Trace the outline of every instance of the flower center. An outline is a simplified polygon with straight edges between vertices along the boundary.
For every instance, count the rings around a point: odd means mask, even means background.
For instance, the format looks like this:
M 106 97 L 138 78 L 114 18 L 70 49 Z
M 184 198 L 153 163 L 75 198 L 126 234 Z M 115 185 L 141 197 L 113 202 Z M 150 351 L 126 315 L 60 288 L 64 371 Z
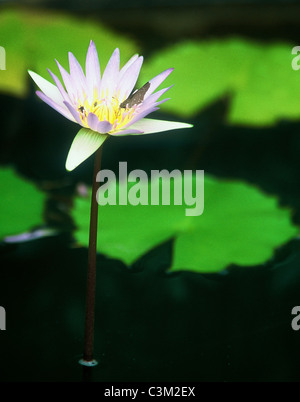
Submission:
M 87 118 L 90 112 L 94 114 L 99 118 L 99 121 L 106 121 L 110 122 L 113 126 L 111 132 L 118 130 L 130 122 L 136 110 L 136 105 L 130 108 L 126 108 L 120 107 L 120 103 L 118 99 L 114 96 L 110 98 L 105 97 L 101 99 L 95 97 L 91 104 L 86 98 L 84 102 L 80 102 L 77 109 L 79 112 L 81 121 L 85 127 L 89 127 L 87 122 Z

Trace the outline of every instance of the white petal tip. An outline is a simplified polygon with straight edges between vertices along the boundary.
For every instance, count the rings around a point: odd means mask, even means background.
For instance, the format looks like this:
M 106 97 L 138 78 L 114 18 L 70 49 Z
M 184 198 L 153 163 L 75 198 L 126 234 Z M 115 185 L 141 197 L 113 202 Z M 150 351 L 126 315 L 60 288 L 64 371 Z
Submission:
M 68 155 L 65 166 L 66 170 L 70 172 L 72 171 L 78 166 L 85 160 L 84 156 L 80 153 L 80 151 L 71 147 L 71 148 Z
M 27 70 L 29 75 L 30 75 L 33 80 L 35 81 L 37 77 L 38 77 L 40 76 L 36 73 L 30 70 Z
M 166 131 L 178 129 L 184 129 L 193 127 L 193 125 L 188 123 L 159 120 L 153 119 L 144 118 L 134 124 L 129 128 L 143 131 L 145 135 L 146 134 L 156 133 Z
M 73 163 L 72 162 L 71 160 L 67 159 L 66 164 L 65 166 L 66 170 L 70 172 L 74 170 L 78 165 L 77 165 Z

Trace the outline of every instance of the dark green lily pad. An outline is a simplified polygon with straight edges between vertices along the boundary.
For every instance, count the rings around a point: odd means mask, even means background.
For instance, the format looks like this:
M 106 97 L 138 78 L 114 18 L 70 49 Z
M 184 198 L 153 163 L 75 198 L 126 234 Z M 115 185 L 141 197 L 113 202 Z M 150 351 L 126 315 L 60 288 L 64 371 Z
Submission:
M 103 73 L 106 64 L 114 49 L 119 46 L 121 57 L 121 63 L 125 63 L 137 51 L 137 47 L 132 40 L 116 33 L 100 24 L 92 21 L 80 19 L 60 12 L 25 10 L 3 9 L 0 16 L 0 30 L 1 44 L 6 50 L 6 70 L 0 71 L 0 91 L 9 93 L 21 97 L 27 94 L 29 79 L 27 71 L 29 68 L 52 82 L 51 78 L 47 71 L 47 67 L 59 76 L 59 72 L 54 59 L 58 60 L 68 72 L 68 51 L 72 52 L 84 68 L 86 55 L 90 40 L 94 40 L 97 48 Z
M 264 43 L 235 38 L 222 40 L 213 40 L 198 42 L 190 41 L 177 44 L 169 48 L 162 49 L 154 54 L 151 60 L 147 60 L 141 74 L 141 83 L 146 81 L 150 76 L 163 70 L 168 67 L 174 67 L 174 71 L 168 79 L 167 85 L 175 84 L 168 94 L 172 99 L 164 104 L 163 109 L 186 118 L 197 114 L 200 110 L 227 95 L 230 99 L 230 106 L 228 116 L 228 123 L 261 126 L 271 125 L 282 119 L 300 119 L 300 113 L 300 71 L 295 71 L 291 64 L 294 57 L 291 52 L 294 45 L 287 43 Z
M 262 193 L 256 188 L 245 183 L 236 181 L 224 181 L 205 176 L 205 201 L 203 214 L 198 216 L 186 216 L 187 205 L 110 205 L 100 206 L 99 217 L 99 233 L 98 250 L 105 255 L 119 259 L 130 265 L 149 250 L 169 239 L 174 239 L 174 255 L 170 270 L 187 270 L 199 272 L 213 272 L 222 270 L 231 264 L 246 265 L 255 265 L 267 261 L 273 254 L 275 248 L 283 244 L 296 235 L 298 230 L 290 221 L 290 211 L 278 207 L 276 198 Z M 88 243 L 90 199 L 78 198 L 75 203 L 73 216 L 78 226 L 76 237 L 79 243 L 87 247 Z M 151 187 L 145 184 L 150 195 Z M 171 183 L 171 193 L 176 185 Z M 192 181 L 195 187 L 195 176 Z
M 36 188 L 33 184 L 17 175 L 11 168 L 2 169 L 0 171 L 0 187 L 1 191 L 0 204 L 0 238 L 10 235 L 14 235 L 27 230 L 36 225 L 39 225 L 43 223 L 43 218 L 44 194 Z

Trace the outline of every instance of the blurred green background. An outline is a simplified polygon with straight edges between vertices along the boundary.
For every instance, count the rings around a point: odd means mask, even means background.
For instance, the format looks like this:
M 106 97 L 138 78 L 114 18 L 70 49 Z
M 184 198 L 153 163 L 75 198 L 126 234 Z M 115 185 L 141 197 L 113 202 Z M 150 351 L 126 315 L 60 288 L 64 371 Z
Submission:
M 41 102 L 35 95 L 36 88 L 26 72 L 30 69 L 51 80 L 47 68 L 58 74 L 55 58 L 68 70 L 67 52 L 71 50 L 83 66 L 90 39 L 95 41 L 103 70 L 115 47 L 120 47 L 122 65 L 135 53 L 145 56 L 139 86 L 170 66 L 176 68 L 163 85 L 175 84 L 168 94 L 172 98 L 150 117 L 193 123 L 193 129 L 142 136 L 114 138 L 105 145 L 103 167 L 118 172 L 118 162 L 127 161 L 129 170 L 142 169 L 149 173 L 153 169 L 205 169 L 205 214 L 190 221 L 179 208 L 129 207 L 100 210 L 100 240 L 98 264 L 95 353 L 100 362 L 94 372 L 94 381 L 297 381 L 299 368 L 297 350 L 299 334 L 291 329 L 291 310 L 300 300 L 298 227 L 300 220 L 299 164 L 300 134 L 300 72 L 292 68 L 293 58 L 292 49 L 300 43 L 297 24 L 300 7 L 296 2 L 214 1 L 165 2 L 47 2 L 35 1 L 0 5 L 0 46 L 5 48 L 6 70 L 0 70 L 0 100 L 2 115 L 0 138 L 0 216 L 1 256 L 0 304 L 7 310 L 7 330 L 0 332 L 0 381 L 82 381 L 81 369 L 77 362 L 81 355 L 83 338 L 89 199 L 79 195 L 87 192 L 91 183 L 93 157 L 69 174 L 64 170 L 66 155 L 78 127 Z

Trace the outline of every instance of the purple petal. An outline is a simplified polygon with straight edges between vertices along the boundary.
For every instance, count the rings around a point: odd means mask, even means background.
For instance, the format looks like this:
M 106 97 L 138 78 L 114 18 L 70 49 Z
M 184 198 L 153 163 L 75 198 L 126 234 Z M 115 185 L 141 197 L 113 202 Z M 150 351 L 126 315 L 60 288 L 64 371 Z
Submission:
M 140 120 L 149 114 L 159 109 L 158 107 L 151 107 L 147 109 L 140 113 L 135 114 L 137 115 L 127 124 L 123 126 L 125 127 L 122 128 L 130 127 L 138 121 Z
M 52 73 L 50 69 L 48 69 L 48 71 L 56 85 L 61 94 L 64 101 L 70 102 L 70 99 L 63 86 L 60 81 L 55 74 Z
M 69 103 L 68 102 L 64 102 L 65 106 L 66 106 L 76 122 L 81 125 L 83 126 L 83 124 L 80 118 L 79 112 Z
M 109 132 L 110 130 L 111 132 L 112 127 L 113 127 L 111 123 L 107 121 L 99 121 L 97 128 L 97 132 L 102 133 L 100 134 L 105 134 Z
M 120 102 L 121 102 L 128 98 L 134 87 L 138 78 L 143 61 L 143 57 L 139 57 L 126 71 L 123 75 L 118 84 L 117 89 L 117 94 L 119 91 L 119 98 Z
M 146 110 L 153 107 L 156 107 L 161 104 L 171 99 L 172 98 L 166 98 L 158 102 L 152 103 L 154 102 L 152 102 L 148 104 L 142 104 L 139 109 L 138 113 L 142 113 Z M 158 107 L 157 109 L 159 109 Z
M 87 84 L 89 96 L 93 99 L 94 91 L 96 87 L 98 92 L 100 91 L 101 77 L 100 67 L 99 60 L 97 52 L 95 45 L 93 41 L 91 41 L 88 50 L 86 60 L 86 68 L 85 66 Z
M 105 96 L 112 97 L 114 94 L 118 80 L 120 59 L 119 49 L 117 47 L 113 53 L 107 65 L 103 74 L 101 85 L 101 92 L 100 96 Z
M 88 125 L 93 131 L 97 131 L 97 127 L 99 122 L 99 118 L 93 113 L 89 113 L 88 118 L 87 116 L 87 121 Z
M 26 232 L 18 234 L 19 235 L 7 236 L 2 240 L 6 243 L 21 243 L 31 241 L 37 239 L 43 238 L 45 237 L 57 235 L 57 231 L 53 229 L 41 228 L 42 229 L 37 229 L 30 232 Z
M 155 90 L 168 76 L 174 69 L 175 68 L 169 68 L 155 77 L 149 81 L 150 83 L 150 87 L 146 94 L 144 99 L 146 100 Z
M 40 89 L 46 96 L 46 97 L 50 99 L 56 104 L 64 108 L 63 102 L 63 98 L 58 88 L 54 85 L 42 77 L 35 73 L 31 71 L 28 71 L 31 77 Z
M 153 104 L 166 92 L 171 88 L 174 86 L 172 84 L 170 87 L 162 89 L 156 92 L 151 95 L 145 100 L 144 100 L 142 105 L 144 108 L 144 106 L 148 107 L 152 104 Z M 149 90 L 151 88 L 150 86 Z
M 119 79 L 123 78 L 122 77 L 130 66 L 137 60 L 139 56 L 137 55 L 139 54 L 135 54 L 123 67 L 120 71 L 119 75 Z
M 68 109 L 66 109 L 56 103 L 46 95 L 40 91 L 36 91 L 37 96 L 47 104 L 54 109 L 67 118 L 72 121 L 76 121 L 75 120 L 69 112 Z
M 81 67 L 77 60 L 71 52 L 69 52 L 69 58 L 70 74 L 73 84 L 76 86 L 77 90 L 77 94 L 81 97 L 85 97 L 87 93 L 87 89 L 86 80 L 85 76 Z
M 68 94 L 70 98 L 73 102 L 76 102 L 77 100 L 76 92 L 72 80 L 70 76 L 67 72 L 60 64 L 57 60 L 55 60 L 60 71 L 65 87 Z

